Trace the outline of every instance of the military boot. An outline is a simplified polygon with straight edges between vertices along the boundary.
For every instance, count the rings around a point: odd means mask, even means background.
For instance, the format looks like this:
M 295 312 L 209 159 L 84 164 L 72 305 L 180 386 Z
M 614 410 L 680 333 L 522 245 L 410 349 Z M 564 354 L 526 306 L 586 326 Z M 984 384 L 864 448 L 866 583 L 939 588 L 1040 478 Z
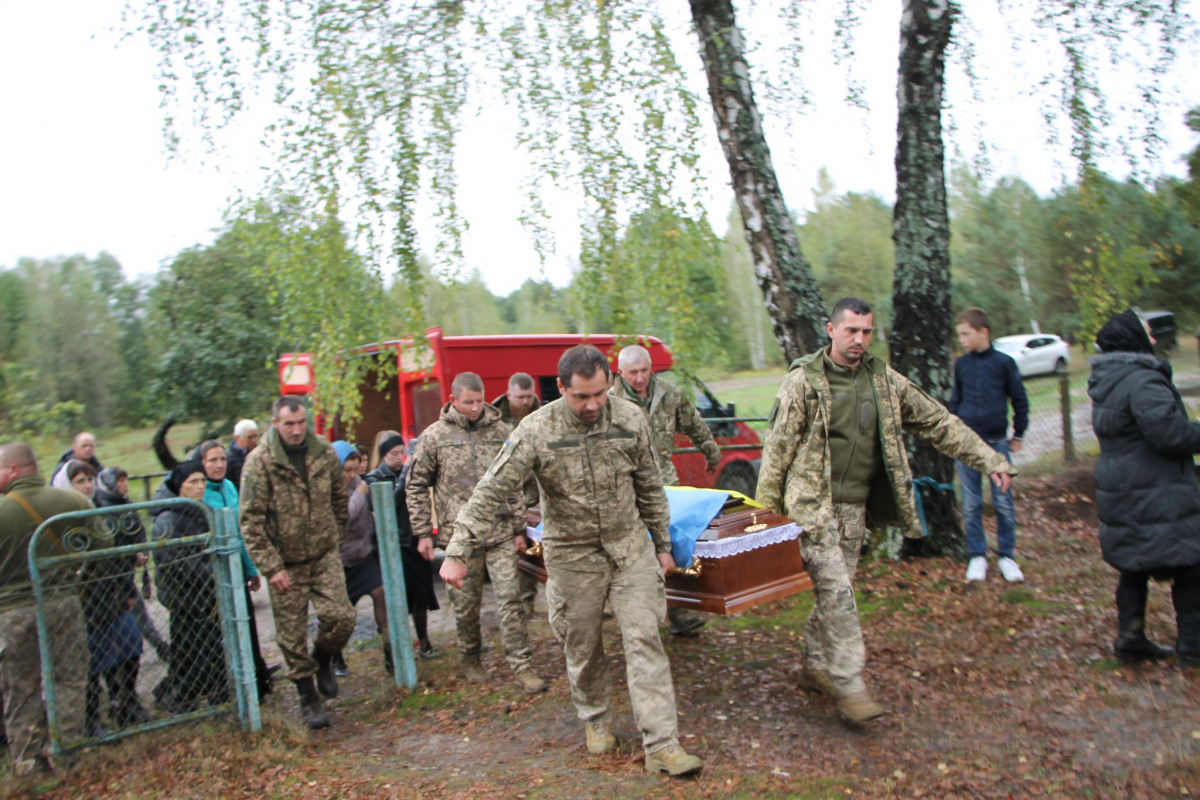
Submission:
M 605 716 L 586 723 L 586 739 L 588 752 L 595 755 L 610 753 L 616 747 L 616 737 L 611 733 L 609 719 Z
M 699 758 L 689 754 L 678 744 L 674 744 L 654 752 L 646 754 L 645 763 L 646 772 L 665 772 L 674 777 L 689 775 L 699 771 L 703 766 L 703 761 Z
M 473 683 L 485 683 L 487 679 L 487 673 L 482 666 L 480 661 L 476 660 L 466 660 L 462 662 L 462 669 L 464 677 L 469 681 Z
M 338 683 L 333 664 L 333 655 L 315 646 L 311 654 L 317 664 L 316 683 L 318 689 L 326 698 L 335 698 L 338 694 Z
M 865 690 L 858 690 L 838 699 L 838 708 L 845 719 L 852 724 L 860 725 L 885 715 L 887 711 L 884 707 L 874 701 Z
M 534 694 L 544 691 L 547 686 L 546 681 L 541 678 L 531 668 L 525 668 L 516 672 L 515 675 L 517 684 L 527 693 Z
M 688 637 L 698 635 L 700 629 L 705 626 L 706 620 L 699 614 L 689 609 L 670 607 L 668 609 L 669 633 L 674 636 L 683 636 Z
M 828 672 L 824 670 L 803 668 L 796 685 L 803 691 L 820 693 L 830 697 L 836 697 L 835 689 Z
M 295 681 L 300 698 L 301 712 L 305 723 L 309 729 L 314 730 L 323 729 L 329 727 L 330 721 L 323 707 L 323 703 L 311 676 Z

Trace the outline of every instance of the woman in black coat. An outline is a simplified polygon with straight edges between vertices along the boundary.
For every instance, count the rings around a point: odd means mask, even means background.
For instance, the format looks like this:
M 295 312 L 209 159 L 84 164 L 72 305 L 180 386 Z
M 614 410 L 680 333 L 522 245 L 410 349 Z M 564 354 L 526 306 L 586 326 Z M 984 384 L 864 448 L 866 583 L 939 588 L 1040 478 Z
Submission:
M 1177 656 L 1182 665 L 1200 666 L 1200 492 L 1192 455 L 1200 451 L 1200 423 L 1188 420 L 1185 406 L 1173 384 L 1170 364 L 1155 356 L 1148 326 L 1132 309 L 1112 317 L 1097 334 L 1096 343 L 1102 354 L 1092 357 L 1088 392 L 1093 401 L 1093 426 L 1102 448 L 1095 470 L 1097 512 L 1100 520 L 1100 539 L 1104 560 L 1121 572 L 1117 589 L 1118 631 L 1113 653 L 1123 662 L 1167 658 L 1173 651 L 1147 640 L 1144 629 L 1148 579 L 1173 580 L 1172 595 L 1178 627 Z
M 171 611 L 169 623 L 171 660 L 168 678 L 155 689 L 158 706 L 172 714 L 194 711 L 201 697 L 206 696 L 213 705 L 229 702 L 229 696 L 212 561 L 203 543 L 188 546 L 156 549 L 153 553 L 157 569 L 160 601 Z M 201 510 L 192 505 L 171 505 L 157 512 L 153 528 L 154 541 L 177 539 L 203 534 L 209 530 L 207 518 Z M 202 502 L 207 481 L 202 462 L 190 459 L 174 467 L 163 484 L 173 495 Z

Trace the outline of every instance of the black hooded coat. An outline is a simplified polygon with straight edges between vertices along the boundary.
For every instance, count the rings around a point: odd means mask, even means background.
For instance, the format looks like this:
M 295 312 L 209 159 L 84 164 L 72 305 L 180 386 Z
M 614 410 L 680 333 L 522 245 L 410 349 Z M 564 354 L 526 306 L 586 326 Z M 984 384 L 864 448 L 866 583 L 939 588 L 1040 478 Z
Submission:
M 1112 318 L 1101 330 L 1096 340 L 1103 353 L 1092 358 L 1088 392 L 1093 402 L 1092 423 L 1102 451 L 1095 468 L 1096 498 L 1103 558 L 1112 566 L 1123 571 L 1158 571 L 1200 564 L 1200 489 L 1194 469 L 1193 454 L 1200 451 L 1200 423 L 1188 420 L 1186 409 L 1172 381 L 1171 365 L 1153 354 L 1152 345 L 1137 316 L 1129 310 Z

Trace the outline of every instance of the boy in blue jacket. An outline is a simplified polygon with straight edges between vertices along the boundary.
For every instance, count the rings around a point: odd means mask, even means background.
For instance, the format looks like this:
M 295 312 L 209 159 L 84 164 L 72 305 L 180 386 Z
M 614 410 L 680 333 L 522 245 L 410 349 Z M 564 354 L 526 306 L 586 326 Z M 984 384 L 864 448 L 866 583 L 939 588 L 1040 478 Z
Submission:
M 965 353 L 955 361 L 953 390 L 948 409 L 958 416 L 994 449 L 1010 459 L 1010 452 L 1019 452 L 1028 424 L 1028 399 L 1015 360 L 992 347 L 990 339 L 990 324 L 986 313 L 980 308 L 968 308 L 956 317 L 956 333 Z M 980 473 L 960 462 L 955 463 L 962 490 L 964 520 L 969 558 L 966 581 L 984 581 L 987 571 L 987 542 L 982 523 L 982 494 Z M 998 566 L 1005 580 L 1011 582 L 1024 581 L 1023 573 L 1013 558 L 1015 543 L 1015 515 L 1011 490 L 1003 491 L 993 484 L 992 498 L 997 517 L 997 534 Z M 1010 399 L 1013 407 L 1013 436 L 1008 438 L 1008 406 Z

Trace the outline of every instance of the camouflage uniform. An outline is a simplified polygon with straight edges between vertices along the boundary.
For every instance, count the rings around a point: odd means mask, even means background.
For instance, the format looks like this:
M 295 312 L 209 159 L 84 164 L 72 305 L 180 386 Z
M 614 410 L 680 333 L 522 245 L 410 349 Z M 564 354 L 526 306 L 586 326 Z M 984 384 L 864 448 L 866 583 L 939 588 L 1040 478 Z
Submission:
M 531 574 L 518 570 L 517 575 L 519 587 L 519 598 L 528 616 L 532 616 L 539 583 Z M 537 481 L 529 475 L 522 485 L 523 498 L 528 509 L 539 504 Z M 516 426 L 511 411 L 507 394 L 503 394 L 491 402 L 500 413 L 501 421 L 508 425 L 510 429 Z M 541 408 L 541 400 L 535 394 L 529 414 Z
M 665 609 L 665 583 L 655 553 L 670 553 L 669 510 L 655 460 L 647 417 L 633 404 L 619 398 L 610 398 L 599 420 L 590 426 L 576 417 L 561 398 L 523 419 L 457 516 L 454 536 L 446 552 L 448 559 L 466 561 L 482 533 L 490 530 L 493 516 L 529 472 L 539 481 L 544 523 L 543 542 L 551 626 L 564 647 L 573 700 L 580 718 L 591 723 L 605 720 L 609 714 L 611 687 L 602 640 L 602 612 L 606 597 L 618 617 L 627 663 L 627 680 L 633 711 L 648 754 L 677 744 L 677 713 L 669 664 L 657 630 Z
M 672 459 L 675 432 L 683 432 L 702 451 L 710 468 L 715 468 L 721 461 L 721 452 L 707 423 L 678 387 L 656 375 L 650 377 L 648 397 L 643 400 L 624 378 L 618 376 L 609 392 L 611 396 L 624 398 L 633 401 L 648 413 L 654 442 L 656 458 L 664 485 L 678 485 L 678 476 Z M 670 623 L 670 631 L 674 634 L 693 632 L 704 624 L 703 616 L 689 609 L 668 606 L 667 612 Z
M 27 560 L 29 542 L 39 524 L 12 495 L 19 494 L 44 521 L 58 514 L 87 509 L 92 504 L 77 492 L 49 488 L 41 475 L 25 475 L 12 480 L 0 498 L 0 612 L 0 690 L 4 703 L 4 717 L 10 762 L 22 772 L 32 766 L 34 757 L 48 757 L 47 720 L 42 701 L 41 662 L 36 623 L 36 606 Z M 61 745 L 70 747 L 85 739 L 84 715 L 89 658 L 83 610 L 75 591 L 73 570 L 42 573 L 43 585 L 46 589 L 43 611 L 49 632 L 56 705 L 56 716 Z M 38 540 L 49 548 L 54 547 L 48 530 Z M 58 554 L 56 550 L 47 549 L 46 555 Z M 58 537 L 66 532 L 55 527 Z
M 311 600 L 319 622 L 315 646 L 325 654 L 340 651 L 348 641 L 356 622 L 356 611 L 349 603 L 339 549 L 346 536 L 348 521 L 348 489 L 337 455 L 329 444 L 309 431 L 305 437 L 307 475 L 299 474 L 289 459 L 277 430 L 269 428 L 262 443 L 249 455 L 244 466 L 240 502 L 240 524 L 246 548 L 262 575 L 268 578 L 285 569 L 292 585 L 288 592 L 269 591 L 276 628 L 276 640 L 289 666 L 288 678 L 295 681 L 314 675 L 318 666 L 307 650 L 308 605 Z
M 899 524 L 910 538 L 921 536 L 902 432 L 913 434 L 982 473 L 1016 473 L 1015 469 L 970 429 L 917 386 L 868 353 L 858 369 L 866 372 L 874 395 L 882 468 L 876 471 L 865 503 L 834 504 L 829 428 L 833 400 L 827 375 L 828 347 L 795 362 L 778 390 L 765 443 L 756 499 L 769 508 L 777 509 L 805 526 L 800 543 L 801 555 L 814 584 L 815 604 L 806 633 L 806 667 L 827 670 L 840 696 L 862 690 L 861 672 L 865 654 L 852 585 L 858 550 L 867 525 Z
M 413 532 L 419 539 L 433 534 L 433 503 L 439 525 L 438 545 L 448 546 L 458 513 L 470 497 L 478 481 L 501 448 L 510 430 L 495 407 L 485 404 L 480 419 L 472 423 L 450 403 L 444 405 L 440 418 L 421 434 L 407 474 L 406 494 Z M 490 576 L 498 604 L 502 642 L 509 665 L 515 673 L 530 666 L 531 654 L 517 578 L 517 556 L 513 537 L 525 533 L 526 510 L 520 492 L 515 492 L 481 532 L 480 541 L 466 561 L 469 570 L 461 589 L 448 588 L 454 607 L 462 661 L 478 663 L 482 649 L 480 614 L 485 569 Z
M 648 397 L 644 399 L 639 397 L 634 389 L 621 377 L 617 378 L 609 392 L 611 396 L 624 398 L 635 402 L 648 413 L 652 431 L 656 457 L 664 485 L 678 485 L 678 477 L 672 459 L 675 432 L 683 432 L 704 455 L 710 468 L 715 468 L 721 460 L 721 452 L 707 423 L 692 403 L 677 386 L 656 375 L 651 378 Z

